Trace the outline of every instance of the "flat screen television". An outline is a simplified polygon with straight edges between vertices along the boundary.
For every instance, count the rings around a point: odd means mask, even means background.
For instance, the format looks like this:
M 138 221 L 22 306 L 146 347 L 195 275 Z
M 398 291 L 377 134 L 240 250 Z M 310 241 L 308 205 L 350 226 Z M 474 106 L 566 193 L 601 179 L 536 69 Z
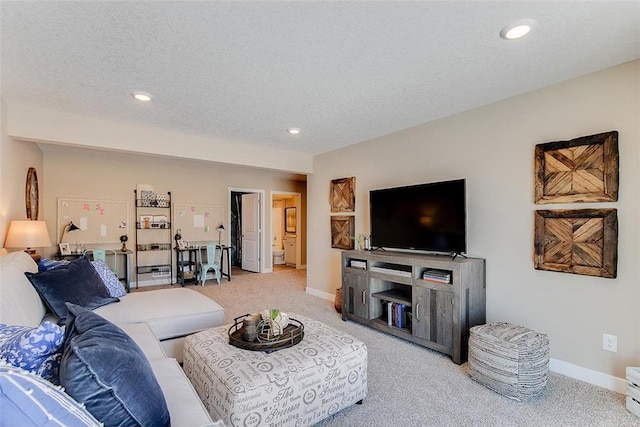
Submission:
M 370 218 L 371 244 L 372 248 L 392 248 L 410 250 L 459 254 L 466 252 L 466 208 L 465 179 L 375 190 L 370 190 Z

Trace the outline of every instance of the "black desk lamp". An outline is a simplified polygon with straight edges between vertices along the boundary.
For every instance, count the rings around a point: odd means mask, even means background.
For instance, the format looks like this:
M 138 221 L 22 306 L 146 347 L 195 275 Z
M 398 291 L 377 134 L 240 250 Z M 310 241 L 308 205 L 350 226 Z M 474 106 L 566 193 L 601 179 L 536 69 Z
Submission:
M 62 244 L 65 233 L 71 233 L 81 229 L 78 227 L 71 221 L 71 222 L 64 227 L 63 230 L 60 241 Z

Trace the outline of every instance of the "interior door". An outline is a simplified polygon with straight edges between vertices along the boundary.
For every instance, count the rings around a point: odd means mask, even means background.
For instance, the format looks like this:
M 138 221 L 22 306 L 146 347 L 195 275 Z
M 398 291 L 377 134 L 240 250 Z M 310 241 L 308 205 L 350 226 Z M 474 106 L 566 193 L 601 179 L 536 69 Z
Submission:
M 260 194 L 256 193 L 242 195 L 241 213 L 242 225 L 241 245 L 242 249 L 241 264 L 241 269 L 254 272 L 260 272 L 260 218 L 259 214 L 260 204 Z

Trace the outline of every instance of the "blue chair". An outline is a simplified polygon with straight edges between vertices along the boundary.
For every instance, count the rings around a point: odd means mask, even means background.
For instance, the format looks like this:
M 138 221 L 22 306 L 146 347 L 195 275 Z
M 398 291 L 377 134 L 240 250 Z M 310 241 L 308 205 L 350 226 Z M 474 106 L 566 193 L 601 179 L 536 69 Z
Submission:
M 216 245 L 211 244 L 200 248 L 202 249 L 206 249 L 206 262 L 202 261 L 201 249 L 197 251 L 198 255 L 200 259 L 198 267 L 198 283 L 204 286 L 206 280 L 207 274 L 210 270 L 213 270 L 215 279 L 220 285 L 221 271 L 222 245 Z

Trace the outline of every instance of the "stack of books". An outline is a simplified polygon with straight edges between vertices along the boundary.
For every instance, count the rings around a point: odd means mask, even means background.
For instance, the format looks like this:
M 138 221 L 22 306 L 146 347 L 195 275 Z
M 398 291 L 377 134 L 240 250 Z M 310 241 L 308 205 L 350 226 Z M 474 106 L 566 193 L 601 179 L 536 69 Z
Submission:
M 399 328 L 411 329 L 411 306 L 408 305 L 390 302 L 383 302 L 383 304 L 386 304 L 386 319 L 388 326 Z M 385 320 L 385 316 L 383 315 L 383 320 Z
M 441 283 L 450 284 L 451 282 L 451 272 L 443 270 L 428 269 L 423 272 L 423 280 Z

